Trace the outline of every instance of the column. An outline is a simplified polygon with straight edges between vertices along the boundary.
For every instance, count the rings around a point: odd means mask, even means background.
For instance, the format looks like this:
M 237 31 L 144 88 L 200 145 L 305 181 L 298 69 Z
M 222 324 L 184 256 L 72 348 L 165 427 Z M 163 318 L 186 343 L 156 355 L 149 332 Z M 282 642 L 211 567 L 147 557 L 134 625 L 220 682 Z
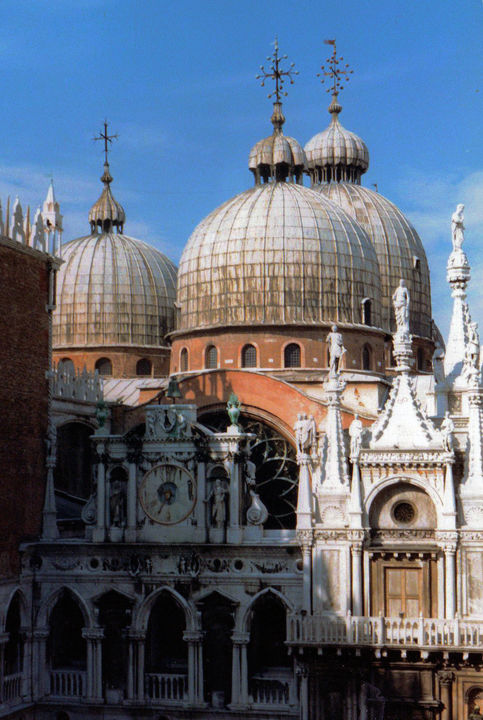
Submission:
M 228 460 L 224 461 L 227 469 L 230 480 L 229 495 L 229 522 L 227 530 L 227 541 L 231 543 L 240 544 L 242 539 L 242 532 L 240 524 L 240 495 L 242 482 L 241 477 L 241 467 L 236 458 L 238 450 L 238 440 L 230 441 L 230 449 L 228 455 Z
M 134 700 L 135 682 L 135 674 L 136 668 L 135 668 L 136 644 L 136 639 L 129 635 L 127 636 L 128 642 L 128 657 L 127 680 L 127 700 Z
M 35 701 L 50 693 L 50 684 L 49 669 L 46 664 L 46 645 L 49 634 L 49 629 L 39 629 L 33 632 L 33 661 L 32 672 L 33 694 Z
M 441 720 L 452 720 L 453 718 L 451 698 L 451 688 L 454 677 L 454 673 L 450 670 L 443 670 L 438 672 L 438 676 L 440 687 L 440 698 L 444 707 L 441 713 Z
M 82 631 L 82 637 L 86 640 L 87 646 L 87 680 L 85 692 L 88 700 L 91 702 L 97 702 L 102 699 L 102 640 L 104 636 L 104 632 L 102 628 L 84 628 Z
M 23 646 L 22 683 L 21 696 L 27 700 L 32 699 L 32 679 L 31 675 L 32 661 L 32 655 L 33 633 L 27 628 L 21 628 L 21 631 L 24 645 Z
M 248 703 L 248 674 L 247 651 L 247 646 L 249 642 L 249 633 L 245 632 L 235 632 L 232 636 L 233 645 L 232 664 L 232 697 L 231 706 L 238 709 L 247 707 Z
M 300 679 L 300 720 L 309 720 L 309 675 L 307 666 L 301 663 L 297 663 L 296 672 Z
M 137 496 L 136 473 L 137 472 L 136 465 L 133 458 L 129 457 L 128 479 L 127 492 L 127 526 L 125 532 L 125 538 L 127 542 L 134 542 L 136 539 L 136 514 Z
M 312 609 L 312 546 L 308 543 L 304 543 L 302 546 L 303 568 L 303 608 L 307 613 L 311 613 Z
M 137 636 L 137 697 L 138 701 L 144 701 L 144 677 L 145 655 L 145 633 L 138 633 Z
M 199 631 L 187 631 L 183 632 L 183 639 L 188 645 L 188 702 L 190 706 L 198 706 L 203 705 L 203 676 L 202 653 L 202 640 L 203 634 Z
M 456 591 L 455 582 L 455 563 L 456 547 L 453 545 L 448 545 L 444 547 L 445 559 L 445 582 L 446 618 L 454 618 L 456 609 L 456 599 L 455 595 Z
M 362 570 L 362 547 L 359 545 L 351 545 L 352 564 L 352 614 L 355 616 L 359 616 L 363 615 Z
M 9 638 L 9 633 L 1 633 L 0 636 L 0 708 L 4 701 L 4 669 L 5 647 Z
M 97 501 L 96 527 L 93 533 L 93 538 L 95 542 L 104 542 L 105 538 L 105 516 L 106 512 L 105 495 L 106 491 L 105 480 L 104 447 L 102 444 L 97 447 L 98 458 L 97 469 L 97 489 L 96 493 Z

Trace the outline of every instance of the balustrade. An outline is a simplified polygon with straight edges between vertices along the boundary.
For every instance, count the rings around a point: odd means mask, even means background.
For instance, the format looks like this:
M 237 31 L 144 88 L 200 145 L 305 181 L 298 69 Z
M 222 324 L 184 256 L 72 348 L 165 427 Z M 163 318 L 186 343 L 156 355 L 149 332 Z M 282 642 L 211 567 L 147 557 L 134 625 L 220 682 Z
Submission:
M 454 649 L 483 651 L 483 622 L 464 621 L 457 618 L 452 619 L 424 618 L 404 618 L 355 616 L 337 617 L 314 615 L 293 614 L 287 617 L 287 640 L 288 644 L 311 645 L 358 645 L 375 646 Z
M 145 694 L 148 699 L 154 701 L 180 702 L 186 699 L 188 686 L 188 676 L 184 674 L 167 674 L 169 673 L 159 674 L 150 673 L 145 675 Z
M 280 706 L 287 706 L 290 704 L 291 692 L 290 681 L 258 676 L 251 677 L 249 688 L 250 702 L 255 705 Z
M 50 674 L 50 695 L 55 697 L 74 698 L 84 697 L 86 693 L 86 681 L 87 673 L 83 671 L 69 670 L 53 670 Z
M 22 688 L 23 674 L 21 673 L 12 674 L 4 676 L 3 681 L 3 692 L 2 696 L 3 702 L 10 704 L 20 700 Z

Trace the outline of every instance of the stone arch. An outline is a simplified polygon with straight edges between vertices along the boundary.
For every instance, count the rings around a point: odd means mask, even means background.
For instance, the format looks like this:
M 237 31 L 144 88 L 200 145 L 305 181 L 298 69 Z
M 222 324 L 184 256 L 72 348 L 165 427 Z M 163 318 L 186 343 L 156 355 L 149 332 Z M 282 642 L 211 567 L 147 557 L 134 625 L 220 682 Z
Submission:
M 442 499 L 437 491 L 426 482 L 410 476 L 400 475 L 396 475 L 390 477 L 379 483 L 369 491 L 365 501 L 365 507 L 367 516 L 369 516 L 371 508 L 375 500 L 381 492 L 387 488 L 400 484 L 407 484 L 415 486 L 427 494 L 432 501 L 437 515 L 438 527 L 442 526 L 442 518 L 443 506 Z
M 255 604 L 260 598 L 266 595 L 271 595 L 280 600 L 284 606 L 287 612 L 293 612 L 294 608 L 291 602 L 287 599 L 285 595 L 278 590 L 272 587 L 267 587 L 260 591 L 250 599 L 249 604 L 244 607 L 240 614 L 240 632 L 249 632 L 250 628 L 251 615 Z
M 63 585 L 57 589 L 43 601 L 38 611 L 35 625 L 37 629 L 43 629 L 47 628 L 52 611 L 57 602 L 66 591 L 78 605 L 84 619 L 85 627 L 88 628 L 95 626 L 94 618 L 88 603 L 75 589 L 67 585 Z
M 29 625 L 30 620 L 29 613 L 29 606 L 26 598 L 22 590 L 18 587 L 15 587 L 10 593 L 5 604 L 0 613 L 0 632 L 4 632 L 9 609 L 16 596 L 18 596 L 20 608 L 21 625 L 25 627 L 25 626 Z
M 185 613 L 186 623 L 186 629 L 190 631 L 195 631 L 199 629 L 197 613 L 195 608 L 178 592 L 173 588 L 166 585 L 158 588 L 145 598 L 139 607 L 134 611 L 133 615 L 132 626 L 134 630 L 145 632 L 147 628 L 151 611 L 157 599 L 164 592 L 171 594 L 174 599 Z

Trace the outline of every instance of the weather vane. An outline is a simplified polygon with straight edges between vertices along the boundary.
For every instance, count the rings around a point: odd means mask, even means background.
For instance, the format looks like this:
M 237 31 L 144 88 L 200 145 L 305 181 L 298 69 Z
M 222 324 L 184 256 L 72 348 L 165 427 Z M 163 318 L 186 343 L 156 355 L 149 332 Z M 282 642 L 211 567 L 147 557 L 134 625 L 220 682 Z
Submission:
M 268 98 L 276 97 L 276 101 L 280 102 L 280 96 L 287 96 L 287 92 L 283 90 L 283 85 L 286 77 L 290 80 L 290 84 L 294 84 L 293 75 L 299 75 L 298 71 L 294 70 L 295 64 L 292 62 L 287 70 L 281 69 L 281 62 L 287 59 L 288 55 L 279 56 L 278 40 L 276 37 L 274 44 L 274 51 L 272 56 L 268 56 L 267 59 L 271 64 L 267 70 L 262 66 L 260 66 L 261 74 L 257 75 L 255 79 L 262 79 L 261 86 L 264 87 L 267 79 L 271 79 L 275 80 L 275 88 L 272 92 L 268 94 Z
M 118 138 L 118 134 L 108 135 L 107 129 L 108 131 L 108 122 L 106 119 L 104 122 L 104 132 L 100 131 L 99 136 L 93 137 L 94 141 L 104 140 L 105 164 L 108 164 L 108 157 L 109 143 L 112 143 L 112 140 Z
M 342 65 L 343 57 L 337 57 L 336 44 L 336 40 L 334 39 L 324 40 L 324 43 L 333 46 L 333 54 L 326 60 L 327 64 L 321 66 L 321 73 L 317 73 L 317 77 L 321 77 L 321 83 L 325 83 L 327 77 L 332 78 L 332 87 L 327 88 L 327 92 L 337 95 L 340 90 L 343 89 L 343 81 L 348 82 L 350 78 L 349 77 L 354 71 L 349 69 L 349 64 Z

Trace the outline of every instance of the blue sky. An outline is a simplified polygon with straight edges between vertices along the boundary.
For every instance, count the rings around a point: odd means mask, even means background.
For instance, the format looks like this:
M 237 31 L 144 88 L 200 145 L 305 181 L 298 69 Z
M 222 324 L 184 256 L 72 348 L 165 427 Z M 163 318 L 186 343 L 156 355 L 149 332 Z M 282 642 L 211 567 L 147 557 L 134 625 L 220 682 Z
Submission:
M 91 140 L 107 117 L 119 137 L 110 156 L 114 194 L 127 210 L 126 233 L 152 243 L 177 261 L 193 228 L 209 212 L 231 196 L 253 185 L 246 163 L 250 146 L 270 132 L 271 102 L 255 77 L 278 35 L 281 52 L 287 53 L 300 72 L 284 103 L 285 131 L 303 143 L 328 125 L 327 105 L 330 98 L 315 76 L 330 50 L 322 40 L 333 37 L 355 74 L 341 96 L 343 125 L 361 135 L 369 147 L 372 162 L 363 184 L 377 183 L 380 192 L 397 204 L 415 224 L 425 244 L 432 272 L 434 316 L 445 332 L 451 305 L 444 267 L 450 247 L 449 220 L 458 201 L 466 203 L 466 249 L 474 270 L 470 298 L 475 318 L 483 323 L 483 156 L 481 130 L 483 103 L 483 0 L 294 0 L 289 1 L 181 0 L 2 0 L 0 7 L 0 57 L 2 72 L 0 99 L 0 195 L 3 205 L 8 194 L 35 206 L 44 198 L 51 173 L 64 214 L 65 240 L 88 233 L 87 212 L 101 191 L 102 148 Z

